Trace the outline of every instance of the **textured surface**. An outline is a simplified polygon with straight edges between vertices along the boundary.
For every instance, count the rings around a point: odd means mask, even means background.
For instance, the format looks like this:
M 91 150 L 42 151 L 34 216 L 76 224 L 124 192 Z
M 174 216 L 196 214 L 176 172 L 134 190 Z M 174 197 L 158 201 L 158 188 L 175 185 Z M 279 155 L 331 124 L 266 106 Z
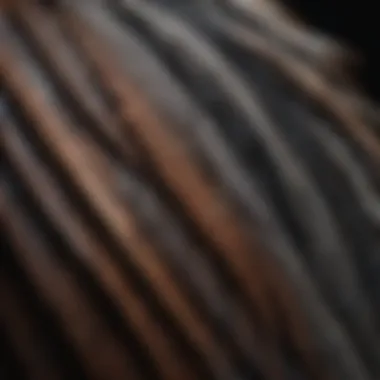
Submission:
M 22 364 L 15 367 L 29 379 L 161 379 L 165 380 L 210 379 L 331 379 L 374 380 L 380 377 L 379 313 L 380 309 L 380 217 L 379 184 L 380 142 L 372 121 L 377 121 L 368 104 L 339 75 L 348 56 L 337 44 L 292 23 L 267 1 L 101 1 L 65 1 L 49 10 L 26 2 L 2 14 L 0 22 L 1 140 L 3 154 L 0 198 L 5 250 L 0 268 L 0 324 L 8 355 Z M 10 359 L 3 364 L 6 380 L 14 374 Z

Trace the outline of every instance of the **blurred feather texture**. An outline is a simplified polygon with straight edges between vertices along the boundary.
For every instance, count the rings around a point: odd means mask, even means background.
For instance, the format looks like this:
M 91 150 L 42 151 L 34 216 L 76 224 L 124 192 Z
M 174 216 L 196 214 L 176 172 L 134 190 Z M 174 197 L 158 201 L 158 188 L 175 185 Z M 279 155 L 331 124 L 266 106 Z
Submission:
M 268 0 L 69 0 L 46 2 L 28 0 L 9 2 L 0 14 L 0 142 L 2 151 L 0 205 L 3 248 L 0 261 L 0 345 L 5 353 L 0 360 L 1 379 L 176 380 L 289 380 L 375 380 L 380 378 L 380 213 L 379 190 L 380 140 L 378 111 L 349 78 L 349 66 L 353 56 L 346 47 L 289 16 L 280 5 Z

